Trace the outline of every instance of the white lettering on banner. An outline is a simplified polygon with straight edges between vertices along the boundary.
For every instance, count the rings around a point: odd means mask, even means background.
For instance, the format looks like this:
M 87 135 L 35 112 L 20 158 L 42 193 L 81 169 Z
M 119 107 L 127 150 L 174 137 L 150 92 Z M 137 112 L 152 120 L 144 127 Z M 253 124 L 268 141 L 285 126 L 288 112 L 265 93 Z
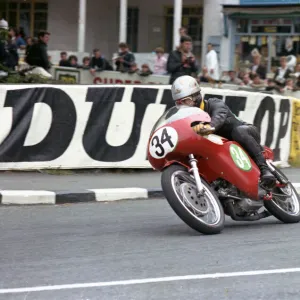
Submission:
M 24 144 L 24 146 L 31 146 L 39 143 L 45 138 L 49 131 L 52 121 L 52 111 L 50 107 L 46 104 L 42 103 L 36 103 L 34 106 L 33 113 L 30 125 Z
M 0 147 L 0 169 L 75 168 L 147 168 L 151 167 L 146 158 L 149 135 L 155 123 L 164 112 L 167 106 L 173 105 L 170 93 L 170 86 L 154 85 L 148 86 L 142 85 L 130 86 L 116 85 L 94 86 L 60 85 L 55 86 L 51 85 L 27 86 L 12 85 L 3 87 L 8 93 L 0 93 L 0 116 L 6 116 L 0 119 L 0 136 L 2 140 Z M 239 118 L 256 125 L 262 134 L 262 142 L 274 149 L 276 159 L 287 163 L 289 154 L 291 125 L 291 100 L 279 96 L 228 90 L 221 90 L 210 88 L 203 88 L 202 92 L 205 99 L 213 97 L 221 98 Z M 34 108 L 29 120 L 28 130 L 24 131 L 24 139 L 14 141 L 18 151 L 7 150 L 11 143 L 5 144 L 7 139 L 13 135 L 14 126 L 19 125 L 25 121 L 21 118 L 17 123 L 13 123 L 13 114 L 19 102 L 27 99 L 13 99 L 14 90 L 18 90 L 17 95 L 21 95 L 22 89 L 25 93 L 34 88 L 38 90 L 47 88 L 57 93 L 45 104 L 32 102 Z M 50 153 L 52 148 L 56 148 L 53 155 L 47 160 L 48 153 L 38 152 L 47 149 Z M 9 155 L 13 155 L 25 151 L 23 156 L 8 160 Z M 93 128 L 99 128 L 104 132 L 93 135 Z M 104 119 L 97 120 L 97 111 L 101 112 Z M 66 104 L 70 107 L 64 112 L 60 111 Z M 110 88 L 113 98 L 107 98 L 108 92 Z M 61 105 L 54 110 L 50 105 Z M 96 112 L 94 119 L 90 116 Z M 35 156 L 39 160 L 31 160 Z M 44 107 L 49 107 L 53 113 Z M 32 150 L 35 155 L 30 156 Z M 39 98 L 39 102 L 44 100 Z
M 80 84 L 89 84 L 87 85 L 96 84 L 152 84 L 161 84 L 168 85 L 169 83 L 170 76 L 155 75 L 143 76 L 136 74 L 123 73 L 115 71 L 106 71 L 96 72 L 93 77 L 89 70 L 79 69 L 64 67 L 53 67 L 50 71 L 55 80 L 59 80 L 64 81 L 67 83 Z
M 115 103 L 113 111 L 111 116 L 106 135 L 106 139 L 108 143 L 112 146 L 116 147 L 121 146 L 126 143 L 129 139 L 133 128 L 133 123 L 135 111 L 135 107 L 134 103 L 124 103 Z

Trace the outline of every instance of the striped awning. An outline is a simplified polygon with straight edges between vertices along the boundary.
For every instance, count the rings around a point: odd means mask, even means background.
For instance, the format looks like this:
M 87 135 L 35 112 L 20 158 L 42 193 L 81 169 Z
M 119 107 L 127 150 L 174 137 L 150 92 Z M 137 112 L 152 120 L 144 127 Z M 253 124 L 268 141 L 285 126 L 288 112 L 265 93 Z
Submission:
M 223 11 L 224 15 L 227 15 L 232 18 L 253 18 L 254 16 L 258 19 L 261 18 L 287 18 L 300 17 L 300 5 L 274 6 L 251 6 L 223 5 Z

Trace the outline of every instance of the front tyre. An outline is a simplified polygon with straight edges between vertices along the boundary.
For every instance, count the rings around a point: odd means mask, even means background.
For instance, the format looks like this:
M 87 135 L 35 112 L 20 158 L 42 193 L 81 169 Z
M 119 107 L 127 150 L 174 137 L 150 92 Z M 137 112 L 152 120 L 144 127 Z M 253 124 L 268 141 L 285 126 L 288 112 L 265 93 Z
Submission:
M 284 198 L 274 195 L 272 201 L 264 201 L 264 205 L 269 212 L 274 216 L 281 221 L 285 223 L 298 223 L 300 220 L 300 197 L 292 184 L 288 183 L 286 187 L 282 188 L 275 188 L 273 192 L 277 194 L 288 195 L 292 195 L 288 198 Z M 273 166 L 277 173 L 285 179 L 288 180 L 286 176 L 277 168 Z
M 223 208 L 216 194 L 203 179 L 202 182 L 205 192 L 204 197 L 197 196 L 197 190 L 194 178 L 191 175 L 184 166 L 175 165 L 171 165 L 162 172 L 161 182 L 162 188 L 168 202 L 177 215 L 188 225 L 195 230 L 204 234 L 215 234 L 219 233 L 223 230 L 225 221 L 225 216 Z

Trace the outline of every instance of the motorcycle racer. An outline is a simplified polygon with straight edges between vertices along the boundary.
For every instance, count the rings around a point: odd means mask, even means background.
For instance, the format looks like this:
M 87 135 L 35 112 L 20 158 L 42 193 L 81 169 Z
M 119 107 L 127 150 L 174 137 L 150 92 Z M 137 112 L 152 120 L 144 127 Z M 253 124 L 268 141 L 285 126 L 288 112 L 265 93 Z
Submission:
M 276 178 L 269 170 L 262 152 L 262 148 L 260 144 L 261 137 L 256 127 L 241 120 L 234 115 L 224 101 L 217 98 L 210 98 L 207 100 L 202 99 L 201 89 L 197 81 L 191 76 L 184 75 L 175 80 L 171 88 L 172 96 L 176 106 L 181 107 L 198 107 L 208 113 L 211 118 L 210 124 L 198 124 L 193 126 L 192 129 L 198 134 L 208 134 L 213 132 L 210 129 L 214 128 L 214 133 L 227 139 L 235 141 L 241 145 L 255 162 L 259 168 L 261 173 L 261 183 L 267 187 L 273 187 L 276 183 Z

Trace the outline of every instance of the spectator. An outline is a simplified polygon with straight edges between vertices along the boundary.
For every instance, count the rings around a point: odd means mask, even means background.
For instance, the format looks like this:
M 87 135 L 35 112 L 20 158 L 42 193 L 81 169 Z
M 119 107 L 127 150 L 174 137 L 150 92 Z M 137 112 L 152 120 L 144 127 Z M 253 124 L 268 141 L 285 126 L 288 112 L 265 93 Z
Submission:
M 78 59 L 77 56 L 73 55 L 72 54 L 69 58 L 69 61 L 68 59 L 70 67 L 77 68 L 79 67 L 78 63 Z
M 293 39 L 291 37 L 287 37 L 289 38 L 286 38 L 285 42 L 285 46 L 282 54 L 285 56 L 293 55 L 294 57 L 296 54 L 296 53 L 293 46 Z
M 188 35 L 187 34 L 187 28 L 183 26 L 183 28 L 182 26 L 179 30 L 180 37 Z
M 12 44 L 16 44 L 17 49 L 25 49 L 26 47 L 26 43 L 24 39 L 21 36 L 19 32 L 16 28 L 12 28 L 9 30 L 9 34 L 11 38 L 11 42 Z
M 265 89 L 266 87 L 266 83 L 265 85 L 264 80 L 263 82 L 258 74 L 255 74 L 253 77 L 253 81 L 251 85 L 252 88 L 259 89 Z
M 294 87 L 294 91 L 300 91 L 300 75 L 297 79 L 297 80 Z
M 298 78 L 299 78 L 300 74 L 300 63 L 298 63 L 295 68 L 294 76 Z
M 3 66 L 9 67 L 8 63 L 9 53 L 7 49 L 7 41 L 8 23 L 3 19 L 1 19 L 0 22 L 0 64 L 5 65 Z
M 245 73 L 243 77 L 242 82 L 241 81 L 240 85 L 245 86 L 251 86 L 252 82 L 248 73 Z
M 59 64 L 59 66 L 64 67 L 70 67 L 70 60 L 69 62 L 67 52 L 64 51 L 60 53 L 60 59 L 61 57 Z
M 8 36 L 7 49 L 9 53 L 9 62 L 10 68 L 15 69 L 17 65 L 18 67 L 19 59 L 18 48 L 16 43 L 10 35 Z
M 129 74 L 132 74 L 140 72 L 139 71 L 139 69 L 136 63 L 134 63 L 136 62 L 132 63 L 129 70 L 128 71 Z
M 169 54 L 168 60 L 167 63 L 167 70 L 170 74 L 170 82 L 168 83 L 172 84 L 176 79 L 177 78 L 183 75 L 193 75 L 191 74 L 197 72 L 197 68 L 194 55 L 191 53 L 192 41 L 191 37 L 187 36 L 182 36 L 180 40 L 180 46 L 178 50 L 175 50 Z
M 244 70 L 240 70 L 238 73 L 238 78 L 242 80 L 243 80 L 244 76 L 246 73 Z
M 26 35 L 23 27 L 19 27 L 19 35 L 25 42 L 26 40 Z
M 86 56 L 86 57 L 83 58 L 82 63 L 82 68 L 85 69 L 90 69 L 90 58 Z
M 248 73 L 246 73 L 243 77 L 243 79 L 241 85 L 246 86 L 251 86 L 252 82 Z
M 27 37 L 26 40 L 26 47 L 25 56 L 27 56 L 30 48 L 33 44 L 33 40 L 32 37 Z
M 135 61 L 135 59 L 134 54 L 129 51 L 129 48 L 127 44 L 125 43 L 120 43 L 119 46 L 120 52 L 119 50 L 118 56 L 115 60 L 116 68 L 117 71 L 126 72 L 128 72 L 130 68 L 130 67 Z
M 268 78 L 267 83 L 266 91 L 271 91 L 275 89 L 276 89 L 276 85 L 274 80 L 273 79 L 269 79 Z M 279 89 L 278 90 L 279 92 Z
M 185 36 L 187 36 L 188 35 L 187 30 L 187 28 L 183 26 L 184 27 L 179 28 L 179 33 L 180 37 Z M 180 45 L 176 47 L 176 50 L 179 50 L 180 49 Z M 191 50 L 192 52 L 192 48 L 191 46 Z
M 254 75 L 258 74 L 260 77 L 261 78 L 265 80 L 266 79 L 266 75 L 267 71 L 265 67 L 261 64 L 261 56 L 258 52 L 257 54 L 253 55 L 253 65 L 251 67 L 251 71 L 250 78 L 253 80 Z
M 164 55 L 164 49 L 160 47 L 159 47 L 155 49 L 156 55 L 156 56 L 154 64 L 154 74 L 159 75 L 164 75 L 167 73 L 166 69 L 167 61 L 166 57 Z
M 223 83 L 227 83 L 230 79 L 228 72 L 229 71 L 223 71 L 221 76 L 220 81 Z
M 293 79 L 292 78 L 288 78 L 286 81 L 285 87 L 284 87 L 282 91 L 284 92 L 285 91 L 293 91 L 295 87 L 295 84 Z
M 288 67 L 287 65 L 286 56 L 285 58 L 284 56 L 280 58 L 280 66 L 275 73 L 274 78 L 275 83 L 280 87 L 284 87 L 285 82 L 288 77 L 289 77 L 292 72 L 291 71 Z
M 153 73 L 150 69 L 149 65 L 147 64 L 143 64 L 141 67 L 141 71 L 139 73 L 140 76 L 148 76 L 153 74 Z
M 213 48 L 213 46 L 210 42 L 207 46 L 206 62 L 206 66 L 207 66 L 210 78 L 216 81 L 218 81 L 220 78 L 219 69 L 219 65 L 216 51 Z
M 208 69 L 205 65 L 202 69 L 202 72 L 197 76 L 199 76 L 199 80 L 200 82 L 204 82 L 208 83 L 210 80 L 210 78 L 208 73 Z
M 90 71 L 92 75 L 95 75 L 95 72 L 98 71 L 113 70 L 113 69 L 109 62 L 103 57 L 102 57 L 101 53 L 99 49 L 94 49 L 93 51 L 94 55 L 91 60 L 90 63 Z
M 26 62 L 30 65 L 44 68 L 47 72 L 51 67 L 51 66 L 47 53 L 47 45 L 49 41 L 50 33 L 45 31 L 41 31 L 38 35 L 38 42 L 32 45 L 26 58 Z
M 240 85 L 242 82 L 243 81 L 236 76 L 236 72 L 232 70 L 231 69 L 228 73 L 229 77 L 229 80 L 226 82 L 229 84 L 231 84 Z

